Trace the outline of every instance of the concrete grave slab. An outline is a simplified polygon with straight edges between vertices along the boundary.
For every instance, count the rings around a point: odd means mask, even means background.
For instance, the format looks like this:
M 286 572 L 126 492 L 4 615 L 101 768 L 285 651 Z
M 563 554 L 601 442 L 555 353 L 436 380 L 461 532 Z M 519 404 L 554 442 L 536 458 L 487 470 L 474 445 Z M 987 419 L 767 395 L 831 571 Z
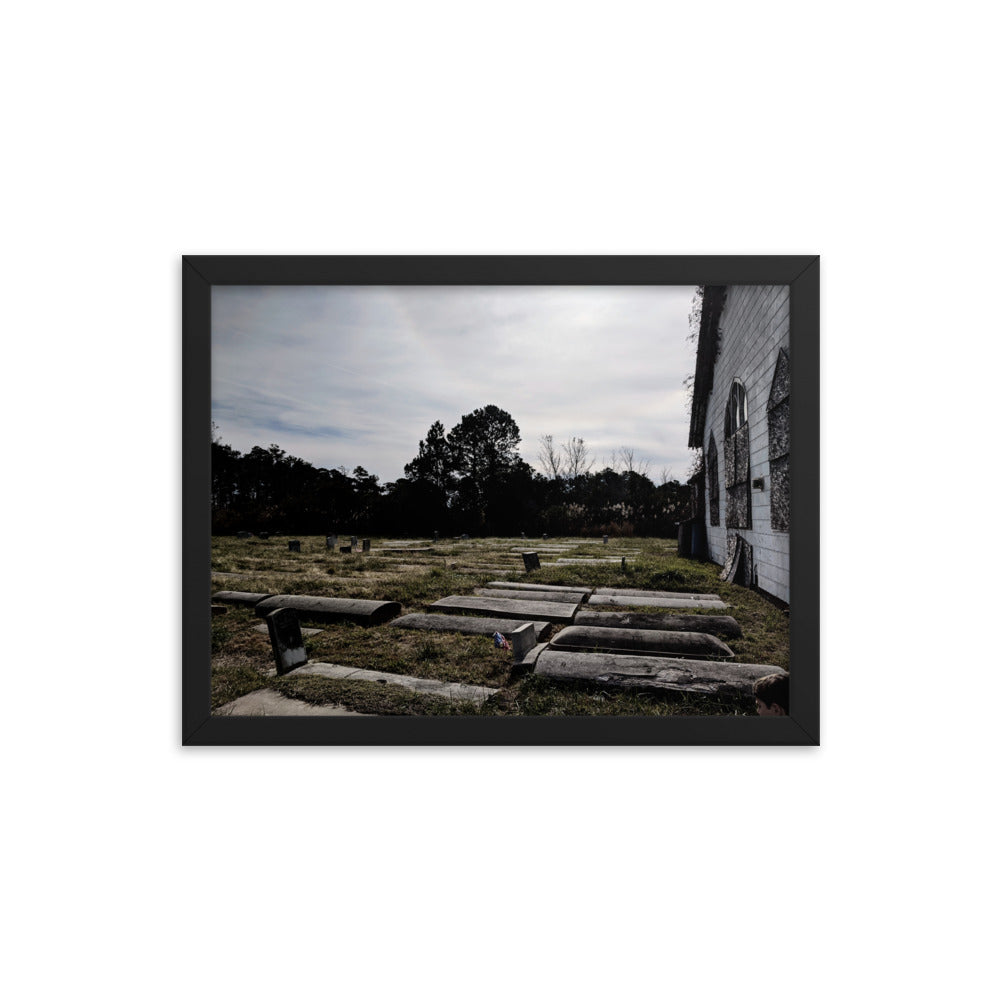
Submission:
M 486 615 L 501 618 L 516 618 L 524 620 L 543 620 L 560 624 L 571 624 L 577 606 L 563 603 L 506 599 L 456 595 L 440 599 L 428 607 L 448 614 L 467 613 Z
M 667 630 L 705 632 L 727 638 L 738 638 L 742 636 L 742 629 L 733 617 L 712 615 L 655 614 L 631 612 L 599 612 L 581 609 L 575 617 L 573 624 L 612 628 Z
M 378 625 L 390 620 L 401 613 L 401 604 L 395 602 L 289 595 L 274 595 L 256 604 L 254 608 L 256 614 L 261 617 L 278 608 L 286 608 L 296 611 L 300 620 L 322 623 L 331 623 L 347 621 L 363 625 Z
M 716 658 L 731 659 L 734 655 L 731 649 L 719 639 L 706 633 L 681 631 L 598 627 L 575 624 L 562 630 L 549 644 L 551 649 L 570 649 L 582 651 L 625 652 L 633 654 L 712 659 Z
M 474 590 L 474 596 L 495 597 L 517 600 L 545 601 L 578 605 L 582 602 L 587 595 L 585 591 L 521 590 L 516 588 L 506 589 L 487 587 Z
M 242 592 L 230 591 L 220 591 L 212 596 L 212 601 L 218 603 L 239 605 L 249 607 L 255 607 L 259 602 L 268 598 L 273 595 L 262 593 Z
M 586 681 L 611 687 L 669 690 L 704 694 L 751 695 L 753 683 L 760 678 L 772 674 L 786 672 L 769 665 L 605 653 L 589 653 L 553 650 L 548 644 L 535 661 L 535 674 L 558 680 Z
M 541 640 L 547 638 L 552 629 L 552 623 L 547 621 L 530 621 L 526 620 L 478 617 L 449 614 L 409 614 L 400 617 L 391 622 L 391 626 L 426 631 L 454 632 L 461 634 L 491 636 L 496 632 L 500 632 L 509 640 L 515 630 L 526 624 L 530 624 L 534 627 L 536 639 Z
M 591 594 L 592 588 L 582 586 L 578 587 L 505 581 L 490 581 L 485 585 L 490 588 L 536 591 Z
M 629 597 L 614 595 L 599 595 L 595 593 L 590 597 L 589 604 L 594 605 L 602 605 L 632 607 L 656 607 L 681 610 L 722 610 L 728 608 L 727 604 L 719 600 L 668 599 L 649 597 Z
M 332 679 L 391 684 L 404 687 L 417 693 L 455 700 L 465 700 L 483 703 L 500 689 L 479 685 L 472 685 L 410 676 L 317 662 L 310 662 L 292 671 L 288 676 L 308 675 L 326 677 Z
M 301 634 L 305 637 L 324 633 L 324 629 L 310 628 L 300 628 Z M 264 634 L 269 634 L 269 630 L 266 624 L 253 626 L 253 630 Z
M 338 705 L 314 705 L 288 697 L 269 689 L 261 689 L 241 697 L 214 710 L 212 714 L 218 716 L 315 716 L 331 717 L 360 716 L 367 714 L 351 711 Z
M 595 595 L 631 597 L 651 597 L 667 599 L 673 599 L 722 600 L 717 594 L 705 594 L 686 592 L 674 592 L 600 587 L 594 590 Z

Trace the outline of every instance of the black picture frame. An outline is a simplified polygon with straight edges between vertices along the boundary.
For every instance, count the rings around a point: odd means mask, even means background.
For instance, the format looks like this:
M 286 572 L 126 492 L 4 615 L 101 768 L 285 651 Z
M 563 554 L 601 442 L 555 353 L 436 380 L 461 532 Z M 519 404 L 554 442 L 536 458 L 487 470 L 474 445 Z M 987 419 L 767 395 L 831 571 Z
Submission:
M 820 559 L 819 534 L 819 273 L 819 256 L 338 256 L 191 255 L 182 257 L 182 435 L 183 457 L 182 500 L 182 741 L 184 745 L 402 745 L 575 746 L 582 745 L 787 746 L 820 745 L 819 599 Z M 791 468 L 791 651 L 790 714 L 785 717 L 260 717 L 212 716 L 210 710 L 211 514 L 209 504 L 211 473 L 211 290 L 216 285 L 789 285 L 790 293 L 791 422 L 795 455 Z

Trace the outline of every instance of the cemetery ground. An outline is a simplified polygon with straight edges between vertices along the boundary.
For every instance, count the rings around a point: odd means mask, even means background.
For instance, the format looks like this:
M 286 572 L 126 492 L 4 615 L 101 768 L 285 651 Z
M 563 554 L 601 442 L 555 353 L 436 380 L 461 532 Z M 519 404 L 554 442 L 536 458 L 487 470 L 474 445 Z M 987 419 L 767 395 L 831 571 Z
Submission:
M 761 594 L 719 579 L 719 566 L 677 557 L 676 541 L 656 538 L 601 538 L 397 540 L 372 538 L 370 552 L 341 553 L 339 546 L 351 540 L 342 537 L 335 548 L 328 548 L 324 536 L 279 535 L 265 539 L 219 536 L 212 539 L 212 592 L 238 591 L 400 602 L 402 615 L 427 612 L 430 603 L 450 595 L 468 595 L 492 581 L 718 594 L 742 629 L 741 637 L 725 639 L 737 662 L 766 664 L 789 670 L 789 614 Z M 372 626 L 341 622 L 325 624 L 304 639 L 309 660 L 386 673 L 496 688 L 498 692 L 483 703 L 445 699 L 392 684 L 299 675 L 277 676 L 269 637 L 254 609 L 230 604 L 226 612 L 212 617 L 211 709 L 224 712 L 227 703 L 264 687 L 313 705 L 338 705 L 355 712 L 382 715 L 612 715 L 753 715 L 753 698 L 729 698 L 676 692 L 610 689 L 587 683 L 549 680 L 513 662 L 512 652 L 495 647 L 491 636 L 410 630 L 387 623 Z M 520 551 L 538 551 L 542 568 L 526 573 Z M 635 607 L 621 610 L 664 614 L 663 607 Z M 300 542 L 300 551 L 290 551 L 289 540 Z M 684 615 L 720 612 L 684 610 Z M 562 629 L 554 624 L 549 641 Z

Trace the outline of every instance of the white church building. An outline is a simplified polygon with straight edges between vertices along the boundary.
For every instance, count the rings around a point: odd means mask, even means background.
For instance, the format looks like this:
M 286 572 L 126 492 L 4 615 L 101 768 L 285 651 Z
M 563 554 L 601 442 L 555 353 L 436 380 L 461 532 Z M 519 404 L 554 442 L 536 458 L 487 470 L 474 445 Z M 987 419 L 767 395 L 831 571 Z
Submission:
M 700 449 L 704 460 L 700 482 L 692 482 L 697 498 L 694 553 L 722 565 L 724 578 L 756 588 L 789 603 L 790 449 L 789 286 L 732 285 L 704 287 L 690 423 L 689 447 Z

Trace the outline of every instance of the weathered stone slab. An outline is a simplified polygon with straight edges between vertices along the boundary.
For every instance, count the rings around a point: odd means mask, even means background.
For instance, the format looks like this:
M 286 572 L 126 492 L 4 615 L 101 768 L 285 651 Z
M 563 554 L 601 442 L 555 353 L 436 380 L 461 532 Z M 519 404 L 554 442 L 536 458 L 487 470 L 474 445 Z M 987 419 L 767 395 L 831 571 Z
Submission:
M 268 598 L 273 595 L 262 593 L 240 592 L 231 591 L 220 591 L 212 596 L 212 601 L 225 604 L 232 604 L 250 607 L 255 607 L 259 602 Z
M 386 553 L 384 552 L 401 553 L 432 552 L 431 546 L 426 547 L 404 546 L 383 546 L 375 551 Z
M 683 592 L 651 591 L 644 590 L 600 587 L 594 589 L 594 595 L 604 595 L 628 597 L 651 597 L 667 599 L 710 600 L 721 601 L 720 595 Z
M 485 615 L 501 618 L 515 618 L 525 620 L 543 620 L 555 623 L 568 624 L 572 622 L 576 606 L 562 603 L 465 596 L 456 595 L 440 599 L 428 607 L 448 613 L 469 613 Z
M 552 629 L 552 622 L 465 616 L 452 614 L 408 614 L 393 620 L 391 626 L 428 631 L 454 632 L 462 634 L 491 636 L 498 631 L 509 640 L 515 630 L 526 624 L 532 625 L 535 631 L 536 639 L 540 641 L 547 638 Z
M 513 590 L 557 592 L 579 594 L 591 594 L 592 588 L 580 586 L 579 587 L 528 583 L 508 581 L 491 581 L 486 584 L 487 588 L 492 588 Z
M 308 659 L 296 611 L 283 607 L 270 612 L 265 616 L 271 643 L 278 675 L 282 675 L 306 663 Z
M 473 590 L 476 596 L 507 598 L 517 600 L 546 601 L 579 605 L 587 595 L 585 591 L 577 591 L 529 590 L 492 588 L 488 587 Z
M 319 634 L 323 634 L 324 630 L 322 629 L 301 627 L 300 630 L 302 635 L 306 637 Z M 254 631 L 264 634 L 269 634 L 269 630 L 267 624 L 260 624 L 262 625 L 253 626 Z
M 677 656 L 700 658 L 732 658 L 734 654 L 726 644 L 714 636 L 699 632 L 598 627 L 575 624 L 562 630 L 550 643 L 550 648 L 613 652 L 618 651 L 644 655 Z
M 742 636 L 742 630 L 737 621 L 729 616 L 706 615 L 656 614 L 629 612 L 598 612 L 581 609 L 575 617 L 573 624 L 613 628 L 689 631 L 704 632 L 721 636 L 725 638 L 738 638 Z
M 592 594 L 589 601 L 590 605 L 601 605 L 634 607 L 639 606 L 669 608 L 681 610 L 721 610 L 729 606 L 720 600 L 680 599 L 669 599 L 649 597 L 628 597 L 613 595 L 604 595 Z
M 262 617 L 279 608 L 287 608 L 296 611 L 300 620 L 323 623 L 349 621 L 364 625 L 374 625 L 383 623 L 399 615 L 401 611 L 401 604 L 395 602 L 289 595 L 274 595 L 256 604 L 255 613 Z
M 500 689 L 479 685 L 473 685 L 422 678 L 379 671 L 375 671 L 317 662 L 310 662 L 292 672 L 294 676 L 305 675 L 320 676 L 338 680 L 363 681 L 371 683 L 383 683 L 401 686 L 420 694 L 441 697 L 453 700 L 464 700 L 483 703 Z
M 611 687 L 670 690 L 694 693 L 751 696 L 753 682 L 766 675 L 785 672 L 769 665 L 604 653 L 590 653 L 553 650 L 550 645 L 545 647 L 535 662 L 535 674 L 554 679 L 586 681 Z
M 230 702 L 214 710 L 212 714 L 216 716 L 281 716 L 332 717 L 361 716 L 365 713 L 352 712 L 338 705 L 312 705 L 296 699 L 286 697 L 270 689 L 261 689 Z

